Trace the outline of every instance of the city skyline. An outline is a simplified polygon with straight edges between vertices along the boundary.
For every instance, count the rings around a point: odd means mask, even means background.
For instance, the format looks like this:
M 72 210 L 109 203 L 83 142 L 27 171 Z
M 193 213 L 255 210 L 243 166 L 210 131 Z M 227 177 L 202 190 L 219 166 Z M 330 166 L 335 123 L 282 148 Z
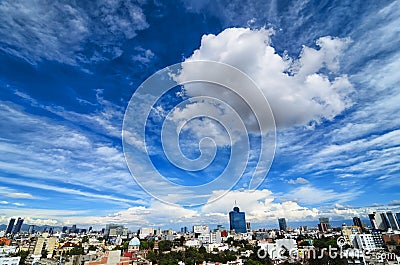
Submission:
M 25 224 L 58 226 L 73 225 L 83 226 L 119 223 L 132 227 L 151 226 L 167 227 L 201 220 L 211 224 L 228 224 L 227 217 L 235 201 L 251 223 L 275 223 L 280 218 L 286 218 L 288 223 L 313 221 L 324 216 L 337 220 L 351 220 L 355 215 L 365 220 L 372 212 L 400 212 L 399 166 L 400 162 L 399 75 L 400 54 L 398 40 L 400 2 L 383 1 L 371 3 L 347 0 L 341 3 L 329 3 L 288 1 L 284 2 L 248 0 L 245 5 L 241 1 L 217 2 L 183 0 L 173 4 L 139 1 L 95 1 L 92 7 L 84 2 L 66 4 L 61 1 L 32 5 L 26 0 L 6 1 L 0 3 L 0 222 L 7 224 L 10 218 L 22 217 Z M 271 168 L 263 168 L 264 180 L 256 190 L 248 190 L 248 182 L 255 162 L 254 157 L 260 154 L 258 128 L 252 130 L 247 165 L 242 177 L 230 191 L 215 185 L 207 194 L 197 194 L 210 203 L 194 207 L 175 206 L 161 202 L 142 190 L 132 177 L 126 164 L 121 136 L 125 111 L 133 94 L 145 80 L 159 70 L 174 64 L 194 60 L 210 60 L 232 65 L 250 77 L 265 95 L 274 116 L 276 127 L 276 149 Z M 195 105 L 173 111 L 173 105 L 200 94 L 213 95 L 215 91 L 206 86 L 200 92 L 194 87 L 187 86 L 173 91 L 157 102 L 146 125 L 146 143 L 132 141 L 150 152 L 152 164 L 172 182 L 184 185 L 200 185 L 213 180 L 226 166 L 233 145 L 224 129 L 213 120 L 199 119 L 187 123 L 182 135 L 182 152 L 190 159 L 196 159 L 201 152 L 198 143 L 209 132 L 216 139 L 218 155 L 210 167 L 198 174 L 175 167 L 161 152 L 164 147 L 160 139 L 161 118 L 167 119 L 167 110 L 173 113 L 168 118 L 178 124 L 189 117 L 191 111 L 217 112 L 213 104 Z M 178 201 L 185 196 L 164 189 L 171 201 Z M 235 98 L 229 94 L 226 102 L 235 102 Z M 249 117 L 246 125 L 254 125 Z M 174 150 L 177 157 L 181 150 Z M 141 167 L 141 162 L 132 166 Z
M 225 225 L 232 231 L 244 233 L 250 229 L 246 226 L 253 228 L 250 230 L 271 229 L 277 229 L 283 231 L 290 229 L 302 229 L 302 227 L 306 227 L 324 232 L 328 229 L 339 228 L 343 225 L 353 226 L 357 226 L 364 230 L 364 228 L 373 229 L 379 229 L 386 232 L 389 229 L 396 230 L 400 230 L 400 212 L 394 212 L 382 209 L 379 211 L 370 212 L 367 216 L 355 216 L 347 220 L 335 220 L 328 216 L 321 216 L 314 220 L 302 221 L 292 221 L 282 217 L 278 218 L 275 222 L 252 223 L 245 220 L 245 212 L 241 211 L 236 205 L 226 216 L 226 220 L 219 223 L 207 223 L 203 221 L 198 221 L 194 223 L 182 223 L 159 227 L 156 229 L 173 229 L 177 231 L 184 229 L 188 232 L 188 226 L 193 227 L 197 226 L 201 228 L 204 226 L 218 230 Z M 110 230 L 106 227 L 124 227 L 128 224 L 107 223 L 94 225 L 88 224 L 80 225 L 72 224 L 68 225 L 33 225 L 29 223 L 24 224 L 25 230 L 22 226 L 24 218 L 19 216 L 16 223 L 16 218 L 10 218 L 7 224 L 0 224 L 5 227 L 4 234 L 15 234 L 21 231 L 28 231 L 39 228 L 40 231 L 50 229 L 50 231 L 57 231 L 68 232 L 80 231 L 105 230 Z M 138 231 L 146 227 L 147 223 L 136 227 L 128 226 L 126 229 L 130 231 Z M 237 211 L 244 217 L 232 217 Z M 323 228 L 320 224 L 329 224 Z M 378 222 L 375 220 L 378 215 Z

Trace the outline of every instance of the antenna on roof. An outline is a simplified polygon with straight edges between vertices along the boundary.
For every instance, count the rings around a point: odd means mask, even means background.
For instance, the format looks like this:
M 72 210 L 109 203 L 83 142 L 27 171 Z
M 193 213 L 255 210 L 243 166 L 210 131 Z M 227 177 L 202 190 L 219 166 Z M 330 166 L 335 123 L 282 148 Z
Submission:
M 236 199 L 235 201 L 235 206 L 237 206 Z

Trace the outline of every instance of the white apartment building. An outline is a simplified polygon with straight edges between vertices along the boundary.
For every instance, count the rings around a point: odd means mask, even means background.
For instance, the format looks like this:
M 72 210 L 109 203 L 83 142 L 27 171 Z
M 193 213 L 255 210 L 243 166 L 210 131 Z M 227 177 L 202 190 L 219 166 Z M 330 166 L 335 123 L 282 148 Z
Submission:
M 353 239 L 353 243 L 355 247 L 362 250 L 371 251 L 376 250 L 377 248 L 374 241 L 373 235 L 369 234 L 357 234 L 351 236 L 355 239 Z

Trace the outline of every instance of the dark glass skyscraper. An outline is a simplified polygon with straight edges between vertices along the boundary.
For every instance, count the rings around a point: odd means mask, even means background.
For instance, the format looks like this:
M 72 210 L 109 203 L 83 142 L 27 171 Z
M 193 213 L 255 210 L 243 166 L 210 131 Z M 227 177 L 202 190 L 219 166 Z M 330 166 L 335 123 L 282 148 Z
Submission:
M 14 231 L 13 233 L 16 234 L 20 232 L 24 219 L 20 218 L 19 217 L 15 226 Z
M 11 218 L 8 225 L 7 226 L 5 233 L 6 234 L 11 234 L 15 221 L 15 219 L 13 218 Z
M 240 211 L 238 207 L 234 207 L 233 210 L 234 211 L 229 212 L 230 228 L 230 230 L 234 230 L 237 233 L 245 233 L 247 232 L 246 227 L 245 213 Z
M 393 213 L 391 212 L 387 212 L 386 215 L 388 219 L 390 226 L 393 230 L 399 230 L 399 225 Z
M 279 218 L 278 221 L 279 225 L 279 229 L 282 231 L 286 231 L 287 229 L 286 219 L 284 218 Z
M 353 217 L 353 220 L 354 226 L 358 226 L 358 227 L 362 228 L 362 222 L 360 218 L 358 217 Z

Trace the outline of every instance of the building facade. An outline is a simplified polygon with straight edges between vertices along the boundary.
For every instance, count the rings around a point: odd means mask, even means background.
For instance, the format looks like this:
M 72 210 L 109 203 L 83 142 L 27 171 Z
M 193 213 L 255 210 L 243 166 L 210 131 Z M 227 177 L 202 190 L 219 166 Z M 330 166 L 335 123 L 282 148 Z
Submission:
M 237 233 L 246 233 L 247 231 L 246 227 L 245 212 L 240 212 L 239 208 L 234 206 L 233 211 L 229 212 L 230 230 L 234 230 Z
M 20 218 L 18 218 L 17 222 L 14 228 L 14 232 L 12 233 L 16 234 L 20 232 L 21 230 L 21 229 L 24 219 Z
M 278 219 L 279 229 L 282 231 L 287 231 L 287 227 L 286 220 L 285 218 L 280 218 Z
M 12 232 L 15 221 L 15 219 L 13 218 L 11 218 L 7 226 L 5 231 L 5 235 L 10 234 L 12 233 L 10 232 Z

